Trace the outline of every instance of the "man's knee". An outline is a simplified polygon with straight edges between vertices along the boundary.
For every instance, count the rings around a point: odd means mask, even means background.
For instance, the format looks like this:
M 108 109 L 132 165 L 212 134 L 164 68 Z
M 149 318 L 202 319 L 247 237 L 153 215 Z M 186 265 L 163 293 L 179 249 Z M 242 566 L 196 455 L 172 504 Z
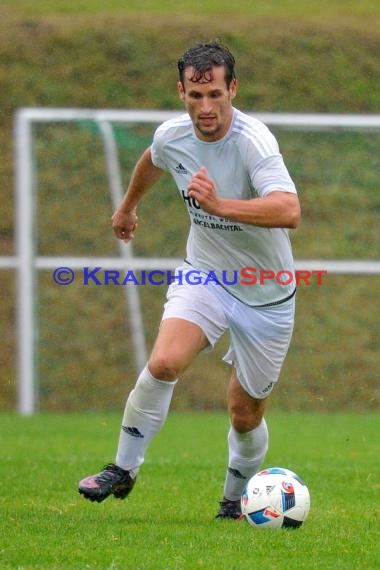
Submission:
M 266 406 L 266 400 L 254 398 L 246 392 L 244 388 L 241 385 L 237 377 L 236 371 L 234 370 L 231 376 L 228 391 L 228 407 L 231 423 L 237 432 L 244 433 L 251 431 L 259 426 L 263 418 Z
M 228 406 L 231 424 L 237 432 L 245 433 L 254 429 L 259 426 L 263 418 L 266 406 L 266 399 L 256 399 L 252 397 L 239 385 L 233 382 L 229 391 Z
M 172 381 L 176 379 L 180 373 L 181 369 L 178 362 L 169 354 L 164 354 L 160 355 L 156 354 L 150 358 L 148 362 L 148 367 L 150 372 L 153 377 L 159 380 L 168 381 Z
M 178 378 L 179 374 L 185 370 L 201 350 L 207 346 L 208 340 L 200 327 L 191 322 L 178 318 L 169 318 L 162 321 L 148 364 L 149 369 L 153 377 L 162 380 L 172 381 Z
M 249 407 L 244 405 L 234 404 L 229 407 L 230 420 L 232 425 L 237 432 L 242 433 L 246 433 L 258 427 L 262 420 L 263 416 L 263 412 L 259 409 Z

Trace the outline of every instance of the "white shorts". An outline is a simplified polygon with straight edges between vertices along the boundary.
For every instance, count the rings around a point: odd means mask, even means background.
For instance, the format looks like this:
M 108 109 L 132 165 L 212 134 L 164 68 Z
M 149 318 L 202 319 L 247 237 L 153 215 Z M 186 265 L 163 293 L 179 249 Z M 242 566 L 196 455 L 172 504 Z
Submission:
M 202 329 L 210 344 L 210 351 L 218 340 L 228 329 L 230 336 L 230 346 L 223 360 L 235 367 L 239 381 L 244 389 L 254 398 L 263 399 L 269 395 L 278 379 L 282 365 L 287 353 L 293 331 L 295 304 L 295 297 L 279 305 L 258 308 L 248 306 L 232 296 L 220 285 L 213 283 L 193 285 L 186 283 L 173 282 L 169 287 L 162 320 L 169 318 L 180 318 L 194 323 Z

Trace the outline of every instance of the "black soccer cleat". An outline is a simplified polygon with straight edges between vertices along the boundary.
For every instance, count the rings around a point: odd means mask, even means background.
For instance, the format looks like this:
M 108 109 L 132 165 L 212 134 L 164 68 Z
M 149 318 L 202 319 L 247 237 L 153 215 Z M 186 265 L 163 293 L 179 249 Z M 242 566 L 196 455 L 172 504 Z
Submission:
M 79 493 L 91 501 L 100 503 L 112 494 L 119 499 L 125 499 L 127 495 L 131 492 L 135 483 L 136 479 L 132 477 L 129 471 L 121 468 L 114 464 L 107 464 L 100 473 L 86 477 L 79 482 L 78 489 Z
M 240 499 L 238 500 L 231 500 L 224 498 L 220 503 L 220 509 L 215 518 L 218 519 L 242 520 L 244 517 L 243 513 L 242 515 Z

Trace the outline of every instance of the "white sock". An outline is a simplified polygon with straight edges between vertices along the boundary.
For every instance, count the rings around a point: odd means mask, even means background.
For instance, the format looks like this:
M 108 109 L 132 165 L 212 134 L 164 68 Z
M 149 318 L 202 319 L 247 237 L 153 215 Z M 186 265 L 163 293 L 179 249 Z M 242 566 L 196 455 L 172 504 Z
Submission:
M 116 464 L 123 469 L 130 470 L 135 476 L 144 460 L 146 450 L 152 439 L 160 429 L 166 420 L 174 388 L 177 380 L 169 382 L 154 379 L 146 365 L 139 377 L 134 388 L 130 393 L 125 406 L 116 459 Z
M 258 472 L 266 454 L 268 447 L 268 432 L 266 423 L 264 417 L 259 426 L 251 431 L 246 433 L 239 433 L 231 426 L 228 436 L 229 456 L 228 468 L 225 481 L 224 490 L 224 497 L 230 500 L 239 500 L 246 484 L 251 477 Z

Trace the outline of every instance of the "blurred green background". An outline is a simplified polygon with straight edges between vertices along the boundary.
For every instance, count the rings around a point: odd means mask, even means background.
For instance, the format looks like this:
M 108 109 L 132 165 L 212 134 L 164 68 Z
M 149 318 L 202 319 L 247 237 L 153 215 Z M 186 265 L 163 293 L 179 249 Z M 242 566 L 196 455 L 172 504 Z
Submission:
M 176 60 L 191 43 L 217 38 L 228 45 L 236 56 L 239 90 L 235 105 L 246 111 L 293 112 L 380 113 L 380 6 L 374 0 L 363 2 L 242 1 L 238 2 L 145 2 L 143 8 L 136 2 L 82 0 L 77 2 L 16 0 L 0 2 L 0 134 L 2 157 L 0 164 L 1 200 L 0 255 L 14 255 L 13 124 L 15 109 L 28 106 L 106 108 L 183 109 L 176 96 Z M 326 276 L 322 286 L 299 287 L 296 326 L 291 349 L 270 405 L 287 410 L 379 409 L 379 276 Z M 83 287 L 79 275 L 71 287 L 57 287 L 50 271 L 38 275 L 39 292 L 37 308 L 39 318 L 38 373 L 42 410 L 117 410 L 136 378 L 123 290 L 116 287 Z M 286 161 L 300 192 L 304 221 L 292 235 L 296 259 L 379 259 L 379 233 L 380 193 L 378 177 L 380 133 L 292 132 L 274 129 Z M 36 211 L 39 255 L 117 255 L 118 249 L 109 223 L 112 210 L 100 135 L 86 123 L 66 125 L 48 125 L 35 127 L 38 206 Z M 187 215 L 171 180 L 167 177 L 140 207 L 140 229 L 133 245 L 137 255 L 183 256 L 188 224 Z M 224 406 L 228 368 L 220 360 L 227 343 L 225 338 L 212 355 L 201 355 L 179 384 L 173 404 L 176 409 L 217 409 Z M 0 270 L 1 299 L 0 304 L 0 409 L 15 409 L 16 393 L 15 271 Z M 116 125 L 124 185 L 140 151 L 149 144 L 154 125 L 143 129 Z M 165 287 L 140 287 L 148 345 L 154 341 L 165 295 Z

